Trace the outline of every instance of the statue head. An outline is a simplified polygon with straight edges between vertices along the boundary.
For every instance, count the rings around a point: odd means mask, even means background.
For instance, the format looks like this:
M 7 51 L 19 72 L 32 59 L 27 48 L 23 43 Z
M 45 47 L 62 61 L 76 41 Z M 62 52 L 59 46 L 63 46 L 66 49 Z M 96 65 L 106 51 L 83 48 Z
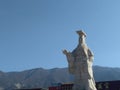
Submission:
M 85 44 L 85 38 L 86 36 L 85 31 L 84 33 L 81 29 L 80 31 L 76 31 L 79 36 L 79 45 L 83 44 L 84 42 Z

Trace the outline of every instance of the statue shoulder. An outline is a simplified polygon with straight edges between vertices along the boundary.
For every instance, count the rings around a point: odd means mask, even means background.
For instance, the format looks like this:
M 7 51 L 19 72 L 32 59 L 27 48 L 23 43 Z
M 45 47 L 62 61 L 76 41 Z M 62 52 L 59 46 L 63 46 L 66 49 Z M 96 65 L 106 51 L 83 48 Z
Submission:
M 90 56 L 94 56 L 93 52 L 89 49 L 91 48 L 88 48 L 88 55 Z

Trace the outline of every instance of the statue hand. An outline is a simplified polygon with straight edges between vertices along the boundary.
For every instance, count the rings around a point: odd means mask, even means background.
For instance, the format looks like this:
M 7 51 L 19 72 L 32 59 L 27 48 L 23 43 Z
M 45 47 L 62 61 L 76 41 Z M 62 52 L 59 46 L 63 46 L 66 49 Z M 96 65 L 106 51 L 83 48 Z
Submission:
M 68 52 L 67 51 L 67 50 L 63 50 L 63 52 L 66 56 Z

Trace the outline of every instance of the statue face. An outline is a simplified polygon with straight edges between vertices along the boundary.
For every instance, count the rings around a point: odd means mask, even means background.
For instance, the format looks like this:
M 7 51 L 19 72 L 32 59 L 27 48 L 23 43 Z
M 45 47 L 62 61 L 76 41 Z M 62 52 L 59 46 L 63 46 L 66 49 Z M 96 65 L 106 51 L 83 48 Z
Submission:
M 85 36 L 84 35 L 80 35 L 79 39 L 79 43 L 84 43 L 85 41 Z

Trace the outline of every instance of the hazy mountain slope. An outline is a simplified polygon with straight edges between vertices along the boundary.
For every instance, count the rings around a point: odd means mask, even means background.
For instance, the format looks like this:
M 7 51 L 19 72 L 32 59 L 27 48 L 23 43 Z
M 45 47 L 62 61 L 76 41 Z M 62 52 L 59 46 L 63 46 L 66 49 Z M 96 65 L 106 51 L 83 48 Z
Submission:
M 94 76 L 96 81 L 109 81 L 116 80 L 120 80 L 120 68 L 112 68 L 104 67 L 96 66 L 93 68 L 94 72 Z
M 7 73 L 0 71 L 0 88 L 5 88 L 6 90 L 11 88 L 15 88 L 16 83 L 18 86 L 18 83 L 20 87 L 31 88 L 43 87 L 47 87 L 55 84 L 56 83 L 65 83 L 72 82 L 73 78 L 73 76 L 69 74 L 67 68 L 57 68 L 49 69 L 37 68 L 35 69 L 27 70 L 19 72 L 9 72 Z M 93 68 L 94 72 L 94 76 L 96 81 L 103 81 L 120 80 L 120 68 L 110 68 L 106 67 L 94 66 Z

